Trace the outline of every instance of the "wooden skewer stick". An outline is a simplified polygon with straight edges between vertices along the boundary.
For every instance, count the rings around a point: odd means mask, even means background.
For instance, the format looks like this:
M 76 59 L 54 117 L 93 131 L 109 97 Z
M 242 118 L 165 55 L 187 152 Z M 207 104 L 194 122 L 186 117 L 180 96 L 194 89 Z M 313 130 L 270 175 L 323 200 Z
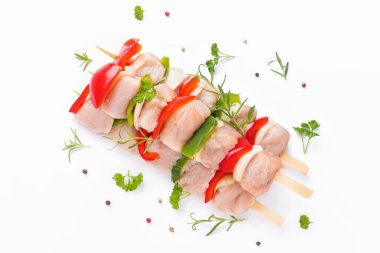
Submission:
M 257 201 L 256 201 L 254 205 L 250 208 L 256 211 L 271 221 L 275 224 L 279 226 L 282 226 L 284 222 L 284 218 L 281 216 L 277 214 L 265 206 L 261 203 Z
M 98 49 L 102 51 L 102 52 L 106 54 L 112 58 L 116 60 L 118 57 L 118 56 L 102 48 L 98 46 L 97 47 Z
M 313 191 L 305 186 L 286 175 L 279 171 L 275 176 L 274 179 L 275 180 L 290 189 L 302 196 L 306 198 L 308 198 L 312 195 Z
M 309 170 L 309 167 L 305 164 L 293 157 L 284 151 L 280 154 L 280 159 L 287 165 L 299 172 L 305 175 L 307 175 Z

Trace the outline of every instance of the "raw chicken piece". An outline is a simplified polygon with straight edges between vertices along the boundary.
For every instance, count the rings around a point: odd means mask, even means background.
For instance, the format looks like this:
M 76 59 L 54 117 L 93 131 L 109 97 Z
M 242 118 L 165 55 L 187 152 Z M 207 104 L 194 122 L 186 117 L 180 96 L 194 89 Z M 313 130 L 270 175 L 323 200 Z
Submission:
M 248 118 L 249 109 L 251 108 L 251 107 L 247 105 L 243 105 L 243 106 L 236 118 L 236 119 L 238 122 L 242 122 L 244 120 Z M 253 120 L 252 118 L 253 122 L 255 120 L 257 115 L 257 111 L 255 110 L 253 116 Z
M 210 181 L 214 176 L 216 170 L 204 167 L 201 163 L 199 163 L 193 160 L 189 160 L 185 166 L 184 171 L 179 181 L 179 185 L 187 191 L 192 193 L 196 193 L 200 195 L 203 195 L 208 187 Z
M 231 215 L 239 214 L 248 211 L 255 202 L 255 197 L 241 187 L 239 183 L 235 181 L 231 184 L 229 184 L 222 186 L 216 190 L 213 201 L 214 206 L 218 209 Z
M 158 58 L 158 57 L 151 53 L 145 53 L 141 54 L 132 62 L 130 66 L 134 68 L 136 76 L 142 77 L 143 76 L 147 74 L 150 74 L 151 80 L 152 78 L 153 83 L 158 83 L 163 78 L 165 71 L 165 69 Z
M 160 84 L 155 87 L 157 94 L 151 101 L 145 101 L 143 108 L 140 114 L 138 122 L 139 126 L 143 128 L 149 132 L 153 132 L 158 123 L 158 119 L 162 111 L 167 104 L 176 97 L 176 93 L 170 87 L 165 84 Z
M 215 131 L 207 141 L 201 150 L 195 155 L 194 159 L 202 164 L 206 167 L 211 168 L 217 170 L 220 162 L 224 159 L 228 152 L 230 150 L 237 144 L 238 140 L 241 136 L 237 131 L 228 125 L 224 125 L 216 129 Z
M 177 160 L 181 157 L 180 153 L 174 151 L 165 145 L 159 140 L 155 139 L 153 143 L 149 149 L 149 152 L 155 152 L 159 153 L 159 158 L 150 162 L 149 163 L 153 164 L 164 170 L 169 174 L 171 173 L 172 166 L 175 164 L 176 160 Z
M 212 92 L 216 92 L 216 90 L 211 86 L 204 81 L 202 80 L 200 83 L 201 87 L 203 87 L 202 91 L 201 91 L 197 97 L 197 99 L 199 99 L 201 101 L 212 111 L 214 110 L 214 106 L 217 101 L 219 97 L 218 94 Z
M 182 106 L 175 111 L 169 118 L 166 122 L 160 134 L 160 138 L 162 142 L 173 150 L 177 152 L 181 152 L 182 148 L 193 135 L 198 128 L 202 125 L 205 120 L 211 113 L 207 106 L 198 100 L 194 100 Z
M 171 67 L 169 70 L 169 72 L 166 80 L 162 83 L 167 85 L 174 90 L 176 89 L 178 85 L 182 83 L 185 77 L 183 70 L 175 67 Z
M 289 132 L 283 127 L 279 124 L 271 120 L 267 123 L 270 125 L 262 127 L 258 132 L 256 137 L 255 144 L 260 145 L 262 146 L 264 150 L 273 154 L 274 155 L 278 156 L 286 147 L 288 143 L 290 136 Z
M 135 136 L 137 135 L 137 131 L 132 127 L 129 127 L 129 126 L 126 122 L 122 124 L 114 127 L 112 129 L 107 136 L 109 138 L 115 142 L 115 146 L 117 141 L 122 141 L 127 139 L 130 138 L 130 134 L 134 135 Z M 133 153 L 137 153 L 137 147 L 131 148 L 133 149 L 128 148 L 136 142 L 131 141 L 129 143 L 123 144 L 118 145 L 118 148 L 129 151 Z
M 102 110 L 108 114 L 112 117 L 118 119 L 123 119 L 127 117 L 126 109 L 127 109 L 129 103 L 138 92 L 140 89 L 140 78 L 136 78 L 128 76 L 121 74 L 122 75 L 116 83 L 110 92 L 107 96 L 102 105 Z
M 86 101 L 76 115 L 78 122 L 92 132 L 97 133 L 107 133 L 111 130 L 114 119 L 100 109 L 100 108 L 96 109 L 92 104 L 90 99 L 87 99 Z
M 244 189 L 253 195 L 256 196 L 260 195 L 268 191 L 276 173 L 277 173 L 279 169 L 283 167 L 283 165 L 281 161 L 278 157 L 264 151 L 255 155 L 249 163 L 244 173 L 240 183 L 243 189 Z

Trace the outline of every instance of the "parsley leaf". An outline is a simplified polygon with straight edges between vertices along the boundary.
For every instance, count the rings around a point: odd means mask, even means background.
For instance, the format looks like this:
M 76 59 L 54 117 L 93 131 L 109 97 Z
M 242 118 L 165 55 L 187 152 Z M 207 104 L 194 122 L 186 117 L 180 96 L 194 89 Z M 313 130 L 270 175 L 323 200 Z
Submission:
M 320 126 L 320 124 L 315 120 L 310 120 L 309 122 L 300 124 L 300 127 L 293 127 L 293 129 L 301 136 L 303 147 L 303 151 L 305 155 L 307 151 L 310 143 L 310 141 L 311 139 L 317 136 L 319 136 L 319 134 L 315 132 Z M 307 142 L 305 144 L 305 138 L 307 138 Z
M 138 103 L 142 103 L 144 101 L 144 97 L 147 101 L 151 101 L 156 95 L 156 91 L 154 87 L 154 85 L 151 78 L 149 74 L 148 75 L 144 75 L 141 79 L 141 87 L 139 92 L 135 95 L 134 100 L 134 101 Z
M 183 190 L 184 189 L 177 184 L 179 183 L 176 183 L 173 188 L 172 193 L 170 197 L 169 201 L 173 208 L 174 209 L 178 210 L 179 208 L 179 201 L 184 198 L 188 197 L 190 194 L 190 193 Z
M 310 221 L 308 216 L 306 215 L 301 215 L 299 219 L 299 223 L 301 228 L 304 229 L 308 229 L 308 228 L 310 224 L 310 223 L 314 223 Z
M 127 192 L 136 190 L 139 185 L 143 182 L 143 177 L 142 173 L 140 173 L 136 176 L 132 176 L 131 177 L 130 172 L 128 169 L 128 174 L 124 176 L 122 174 L 118 173 L 116 173 L 113 177 L 113 178 L 115 181 L 117 186 L 118 186 Z M 126 183 L 126 179 L 127 177 L 127 181 Z
M 138 5 L 134 7 L 134 14 L 136 19 L 141 21 L 142 19 L 143 21 L 144 15 L 144 11 L 141 6 Z

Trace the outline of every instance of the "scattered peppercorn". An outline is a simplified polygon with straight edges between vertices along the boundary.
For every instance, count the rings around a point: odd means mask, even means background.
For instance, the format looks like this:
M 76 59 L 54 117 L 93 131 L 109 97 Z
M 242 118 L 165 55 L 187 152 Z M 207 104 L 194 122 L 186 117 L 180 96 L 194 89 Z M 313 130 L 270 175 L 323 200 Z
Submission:
M 151 218 L 147 218 L 146 221 L 149 225 L 151 222 Z
M 108 206 L 112 205 L 111 204 L 111 203 L 108 199 L 106 202 L 105 200 L 105 204 Z
M 255 73 L 255 75 L 258 79 L 259 76 L 259 73 Z
M 160 197 L 158 200 L 159 204 L 162 204 L 162 199 Z
M 181 50 L 183 52 L 185 52 L 186 51 L 184 47 L 182 47 Z
M 244 39 L 243 42 L 245 44 L 247 44 L 247 39 Z
M 171 16 L 170 15 L 170 14 L 167 10 L 165 13 L 166 18 L 167 17 Z
M 259 242 L 258 240 L 256 243 L 256 246 L 260 246 L 261 244 L 260 240 Z
M 302 83 L 302 87 L 305 88 L 306 88 L 306 83 Z
M 174 233 L 174 227 L 169 227 L 169 231 Z
M 83 174 L 87 174 L 88 173 L 87 169 L 83 169 L 82 172 Z

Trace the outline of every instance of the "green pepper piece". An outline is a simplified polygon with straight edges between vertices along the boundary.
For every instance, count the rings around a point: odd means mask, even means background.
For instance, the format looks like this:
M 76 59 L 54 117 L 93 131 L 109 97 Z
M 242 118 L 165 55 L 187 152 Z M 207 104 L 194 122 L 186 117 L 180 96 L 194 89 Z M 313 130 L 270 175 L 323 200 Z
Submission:
M 178 159 L 175 164 L 172 168 L 171 173 L 172 182 L 174 183 L 178 180 L 179 180 L 183 172 L 183 169 L 184 167 L 190 159 L 187 157 L 183 155 Z
M 183 148 L 182 150 L 182 154 L 190 158 L 193 158 L 195 154 L 197 154 L 201 149 L 212 134 L 215 130 L 218 124 L 218 122 L 214 117 L 210 116 L 206 120 L 202 125 L 196 132 L 193 137 L 189 140 Z
M 128 124 L 130 127 L 133 126 L 134 121 L 133 116 L 135 107 L 137 103 L 133 98 L 128 105 L 127 110 L 127 118 Z

